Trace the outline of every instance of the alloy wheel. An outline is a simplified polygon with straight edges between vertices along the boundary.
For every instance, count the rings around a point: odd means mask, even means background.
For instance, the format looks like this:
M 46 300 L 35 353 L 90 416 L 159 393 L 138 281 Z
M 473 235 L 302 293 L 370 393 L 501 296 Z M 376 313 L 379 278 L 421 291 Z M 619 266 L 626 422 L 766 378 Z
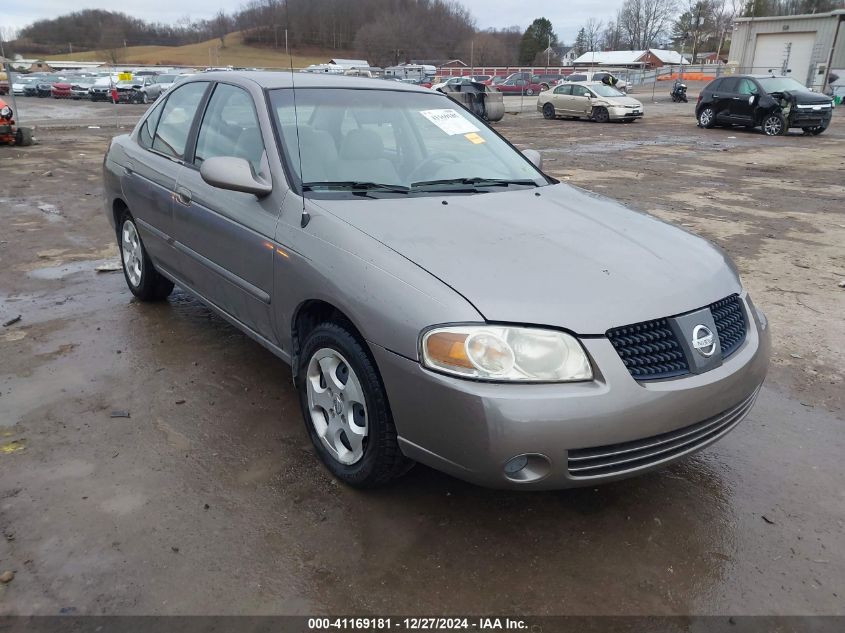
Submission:
M 706 108 L 702 110 L 699 116 L 699 122 L 702 127 L 706 127 L 709 126 L 713 119 L 713 112 L 711 108 Z
M 763 130 L 766 135 L 773 136 L 780 135 L 783 131 L 783 121 L 778 116 L 770 116 L 763 122 Z
M 121 233 L 122 259 L 127 278 L 133 287 L 140 286 L 143 267 L 143 251 L 136 227 L 132 221 L 128 220 L 124 222 Z
M 336 350 L 322 347 L 311 356 L 306 373 L 306 386 L 309 412 L 312 424 L 321 442 L 335 460 L 344 465 L 354 464 L 363 458 L 368 432 L 367 410 L 362 383 L 348 361 Z

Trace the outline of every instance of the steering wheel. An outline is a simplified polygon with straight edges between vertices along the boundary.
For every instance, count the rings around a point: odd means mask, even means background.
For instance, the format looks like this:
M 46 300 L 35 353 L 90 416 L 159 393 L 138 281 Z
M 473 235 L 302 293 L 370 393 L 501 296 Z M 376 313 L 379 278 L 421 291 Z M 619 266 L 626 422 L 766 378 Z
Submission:
M 414 182 L 418 180 L 420 175 L 424 175 L 428 169 L 432 167 L 435 162 L 443 160 L 452 163 L 457 163 L 461 161 L 453 154 L 445 152 L 439 152 L 431 155 L 427 158 L 415 168 L 412 171 L 409 176 L 409 181 Z

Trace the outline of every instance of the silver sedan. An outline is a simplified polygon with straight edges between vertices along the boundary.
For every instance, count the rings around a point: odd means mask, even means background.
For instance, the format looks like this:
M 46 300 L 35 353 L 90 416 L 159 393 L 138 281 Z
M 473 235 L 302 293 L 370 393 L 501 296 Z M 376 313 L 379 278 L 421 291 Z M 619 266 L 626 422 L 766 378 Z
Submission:
M 399 83 L 338 76 L 279 73 L 225 72 L 192 76 L 168 91 L 129 134 L 113 139 L 104 161 L 105 211 L 115 230 L 130 291 L 142 301 L 164 300 L 177 284 L 292 366 L 306 429 L 322 462 L 342 481 L 361 487 L 383 484 L 420 462 L 482 485 L 531 489 L 592 485 L 661 467 L 707 446 L 733 429 L 750 410 L 767 370 L 770 348 L 767 319 L 753 304 L 728 256 L 711 244 L 680 229 L 544 175 L 538 152 L 519 152 L 490 127 L 441 93 Z

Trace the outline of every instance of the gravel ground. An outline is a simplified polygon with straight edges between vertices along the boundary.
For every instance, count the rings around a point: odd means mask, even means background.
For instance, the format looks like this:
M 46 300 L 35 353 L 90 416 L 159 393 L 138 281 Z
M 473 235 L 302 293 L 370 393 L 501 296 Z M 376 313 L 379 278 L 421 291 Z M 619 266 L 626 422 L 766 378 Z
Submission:
M 180 290 L 161 306 L 134 302 L 120 273 L 94 272 L 116 256 L 115 243 L 101 208 L 101 166 L 113 105 L 24 100 L 24 120 L 37 123 L 37 146 L 0 149 L 0 322 L 21 315 L 21 320 L 0 330 L 0 570 L 15 572 L 14 579 L 0 586 L 0 614 L 302 614 L 306 613 L 721 614 L 845 614 L 845 497 L 842 484 L 845 313 L 845 252 L 843 124 L 839 115 L 825 135 L 769 138 L 739 129 L 697 129 L 690 104 L 654 103 L 643 95 L 647 117 L 631 125 L 542 120 L 530 107 L 496 125 L 517 146 L 541 149 L 549 174 L 681 225 L 718 243 L 736 260 L 756 303 L 770 315 L 775 343 L 771 376 L 747 421 L 711 448 L 664 471 L 598 488 L 531 494 L 480 489 L 419 466 L 383 491 L 359 492 L 338 484 L 327 475 L 309 447 L 287 367 Z M 142 108 L 120 106 L 127 125 Z

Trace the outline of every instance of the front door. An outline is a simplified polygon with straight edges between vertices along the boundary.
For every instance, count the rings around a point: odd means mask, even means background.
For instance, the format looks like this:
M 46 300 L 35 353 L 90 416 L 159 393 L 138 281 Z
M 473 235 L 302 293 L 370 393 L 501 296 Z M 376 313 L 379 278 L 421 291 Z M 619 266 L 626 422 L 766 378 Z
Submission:
M 281 187 L 266 197 L 216 188 L 203 181 L 200 170 L 203 161 L 211 157 L 232 156 L 248 160 L 257 178 L 270 182 L 271 178 L 263 138 L 270 138 L 270 131 L 265 136 L 260 126 L 252 96 L 240 87 L 219 82 L 210 97 L 198 131 L 194 156 L 181 172 L 177 183 L 173 215 L 174 233 L 182 253 L 182 267 L 192 287 L 210 302 L 271 342 L 276 342 L 271 321 L 270 307 L 272 286 L 274 247 L 272 242 L 281 206 Z
M 173 245 L 172 207 L 177 178 L 182 166 L 187 141 L 194 117 L 206 90 L 209 82 L 195 82 L 178 88 L 169 97 L 154 108 L 139 130 L 136 140 L 138 144 L 127 144 L 121 186 L 130 211 L 135 219 L 144 244 L 154 262 L 171 272 L 177 270 L 180 259 Z
M 581 85 L 572 85 L 572 95 L 569 102 L 573 115 L 583 117 L 592 115 L 592 103 L 591 98 L 592 94 L 589 89 Z
M 730 123 L 732 119 L 732 110 L 734 98 L 739 98 L 738 89 L 739 78 L 730 77 L 722 80 L 718 87 L 713 94 L 713 106 L 716 116 L 716 121 L 720 123 Z
M 733 95 L 731 103 L 731 114 L 732 122 L 736 123 L 749 125 L 754 123 L 754 111 L 756 106 L 756 102 L 759 97 L 759 89 L 756 83 L 752 80 L 748 78 L 741 78 L 738 83 L 737 94 Z

